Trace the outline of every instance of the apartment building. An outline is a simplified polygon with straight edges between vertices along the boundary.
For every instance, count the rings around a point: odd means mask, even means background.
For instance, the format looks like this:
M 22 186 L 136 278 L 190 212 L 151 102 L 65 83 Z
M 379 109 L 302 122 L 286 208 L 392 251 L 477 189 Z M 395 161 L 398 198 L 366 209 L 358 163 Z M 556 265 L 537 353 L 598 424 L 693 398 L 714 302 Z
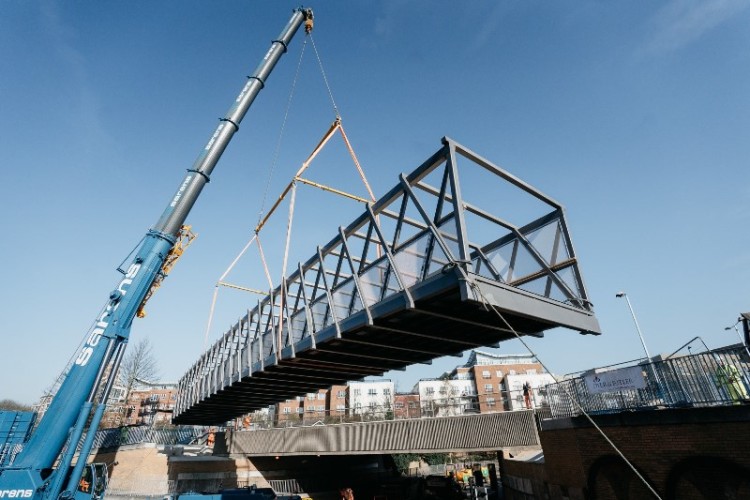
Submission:
M 300 396 L 295 398 L 289 399 L 275 405 L 275 412 L 276 422 L 281 424 L 289 422 L 295 422 L 303 419 L 304 413 L 304 405 L 305 397 Z
M 344 385 L 333 385 L 328 392 L 328 405 L 329 415 L 333 417 L 342 416 L 347 414 L 348 404 L 347 405 L 348 397 L 348 386 Z
M 350 415 L 361 415 L 384 416 L 388 415 L 388 413 L 393 414 L 394 404 L 394 383 L 390 380 L 354 382 L 349 383 L 349 407 Z
M 554 377 L 548 373 L 539 373 L 537 374 L 525 374 L 507 375 L 504 379 L 503 383 L 505 392 L 508 396 L 506 399 L 506 409 L 511 411 L 538 407 L 548 405 L 547 395 L 545 387 L 555 382 Z M 528 402 L 526 399 L 526 393 L 524 390 L 524 385 L 528 386 Z
M 397 393 L 394 397 L 394 419 L 417 418 L 421 416 L 420 398 L 418 393 Z
M 477 412 L 475 383 L 470 377 L 465 378 L 443 379 L 421 379 L 414 387 L 412 392 L 418 394 L 422 416 L 444 416 L 459 415 L 469 412 Z
M 536 385 L 538 394 L 538 388 L 546 378 L 537 376 L 545 374 L 551 382 L 552 377 L 544 373 L 544 367 L 531 355 L 512 354 L 508 355 L 493 354 L 475 350 L 471 353 L 467 362 L 464 366 L 469 372 L 475 383 L 479 409 L 480 413 L 487 413 L 517 409 L 516 401 L 519 394 L 523 402 L 523 384 L 527 381 Z M 521 386 L 517 388 L 519 381 Z M 511 379 L 506 380 L 510 375 Z
M 115 387 L 108 401 L 107 408 L 102 419 L 102 427 L 109 428 L 124 425 L 167 425 L 171 423 L 171 412 L 176 401 L 177 385 L 169 383 L 141 385 L 131 390 L 126 401 L 126 390 L 122 387 Z
M 276 421 L 280 423 L 287 422 L 302 421 L 306 422 L 311 421 L 324 420 L 331 417 L 344 416 L 347 412 L 347 401 L 348 387 L 344 385 L 336 385 L 328 389 L 324 389 L 278 403 L 273 412 Z

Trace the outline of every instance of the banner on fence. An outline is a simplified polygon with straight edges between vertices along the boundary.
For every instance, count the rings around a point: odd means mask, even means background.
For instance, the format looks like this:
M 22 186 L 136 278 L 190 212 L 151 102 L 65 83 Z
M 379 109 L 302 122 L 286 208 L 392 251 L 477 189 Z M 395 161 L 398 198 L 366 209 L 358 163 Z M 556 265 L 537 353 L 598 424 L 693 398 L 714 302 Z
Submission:
M 600 393 L 636 389 L 642 389 L 646 387 L 645 379 L 642 371 L 643 367 L 637 366 L 599 372 L 591 372 L 584 377 L 587 388 L 590 393 Z

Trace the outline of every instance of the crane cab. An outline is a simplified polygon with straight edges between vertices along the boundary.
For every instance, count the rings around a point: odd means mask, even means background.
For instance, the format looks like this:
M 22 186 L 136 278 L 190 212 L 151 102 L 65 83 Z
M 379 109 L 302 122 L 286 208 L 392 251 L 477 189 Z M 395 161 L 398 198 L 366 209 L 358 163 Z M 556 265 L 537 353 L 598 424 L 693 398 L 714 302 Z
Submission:
M 97 500 L 103 498 L 105 492 L 107 488 L 108 480 L 108 469 L 106 464 L 102 463 L 87 464 L 83 471 L 82 476 L 73 497 L 77 500 Z

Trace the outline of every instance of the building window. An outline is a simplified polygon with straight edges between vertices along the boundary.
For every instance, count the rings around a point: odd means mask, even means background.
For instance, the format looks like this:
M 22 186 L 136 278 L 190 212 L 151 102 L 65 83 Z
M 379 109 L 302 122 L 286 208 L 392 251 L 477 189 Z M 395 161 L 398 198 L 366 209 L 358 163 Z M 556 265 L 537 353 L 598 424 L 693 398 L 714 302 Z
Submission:
M 358 388 L 353 390 L 353 394 L 355 397 L 359 397 L 361 394 L 361 389 Z
M 503 377 L 503 373 L 502 370 L 497 370 L 496 373 L 496 377 L 501 378 Z
M 377 389 L 373 388 L 369 388 L 371 389 L 368 389 L 368 395 L 371 396 L 377 396 Z
M 442 387 L 439 389 L 439 393 L 442 395 L 446 395 L 447 393 L 448 392 L 446 387 Z
M 510 371 L 509 369 L 509 375 L 516 375 L 516 370 L 511 369 Z
M 346 391 L 344 390 L 341 390 L 337 391 L 337 397 L 340 398 L 345 398 L 346 396 Z
M 526 374 L 531 375 L 533 375 L 537 373 L 537 370 L 535 369 L 527 369 L 526 372 Z
M 343 413 L 345 410 L 345 405 L 341 404 L 336 406 L 336 410 L 340 413 Z
M 488 397 L 486 401 L 488 407 L 494 407 L 495 405 L 495 398 L 491 397 Z
M 395 410 L 396 409 L 403 409 L 404 407 L 404 403 L 400 401 L 398 401 L 394 403 Z
M 307 395 L 307 399 L 311 401 L 316 399 L 316 394 L 312 393 Z
M 325 410 L 325 406 L 317 406 L 316 409 L 319 412 L 324 412 Z
M 304 408 L 300 407 L 297 408 L 297 413 L 301 414 L 304 413 Z
M 390 388 L 384 388 L 383 391 L 384 396 L 390 396 L 391 393 Z
M 485 384 L 484 389 L 486 394 L 487 393 L 493 393 L 493 388 L 492 384 Z
M 291 408 L 289 407 L 284 407 L 283 409 L 283 413 L 286 414 L 292 413 L 291 412 Z
M 482 373 L 482 378 L 486 379 L 490 378 L 490 371 L 488 370 L 483 370 Z
M 430 396 L 433 395 L 434 395 L 434 388 L 432 387 L 427 387 L 425 391 L 426 395 Z
M 324 393 L 318 393 L 317 395 L 317 399 L 320 400 L 325 400 L 326 396 L 326 394 Z

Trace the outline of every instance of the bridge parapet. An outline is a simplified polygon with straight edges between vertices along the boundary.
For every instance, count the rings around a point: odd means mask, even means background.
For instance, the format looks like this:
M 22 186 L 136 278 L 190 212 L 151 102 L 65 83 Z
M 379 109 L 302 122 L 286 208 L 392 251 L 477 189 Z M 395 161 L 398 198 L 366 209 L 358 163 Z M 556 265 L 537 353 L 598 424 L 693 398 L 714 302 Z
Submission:
M 598 335 L 599 327 L 583 282 L 562 206 L 530 185 L 446 137 L 442 147 L 410 175 L 401 175 L 397 185 L 333 238 L 236 323 L 190 368 L 180 382 L 174 421 L 181 424 L 213 424 L 309 392 L 448 355 L 510 339 L 517 334 L 541 336 L 545 330 L 560 326 Z
M 396 420 L 248 431 L 227 432 L 229 455 L 256 456 L 381 454 L 492 451 L 506 448 L 539 447 L 539 439 L 532 410 L 496 413 L 432 418 Z

